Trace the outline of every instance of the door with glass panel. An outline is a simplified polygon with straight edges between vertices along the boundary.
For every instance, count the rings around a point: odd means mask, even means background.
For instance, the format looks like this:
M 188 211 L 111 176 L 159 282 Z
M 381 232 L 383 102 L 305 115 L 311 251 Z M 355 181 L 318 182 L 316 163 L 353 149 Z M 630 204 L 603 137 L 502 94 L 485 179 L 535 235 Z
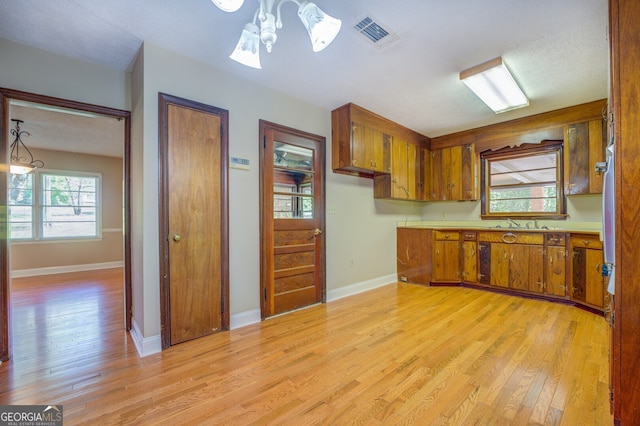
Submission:
M 264 318 L 325 301 L 325 271 L 324 158 L 325 138 L 260 120 L 261 165 L 261 314 Z

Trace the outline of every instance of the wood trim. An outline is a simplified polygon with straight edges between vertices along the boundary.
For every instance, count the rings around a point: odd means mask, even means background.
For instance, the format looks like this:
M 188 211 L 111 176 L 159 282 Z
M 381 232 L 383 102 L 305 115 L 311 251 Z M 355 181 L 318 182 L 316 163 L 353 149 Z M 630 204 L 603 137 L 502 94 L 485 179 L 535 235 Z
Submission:
M 268 258 L 262 253 L 268 253 L 271 238 L 268 234 L 273 232 L 272 227 L 268 226 L 273 222 L 271 210 L 261 208 L 264 202 L 272 203 L 271 198 L 265 200 L 267 190 L 265 186 L 274 183 L 264 181 L 266 162 L 271 165 L 272 159 L 265 159 L 265 151 L 267 132 L 271 131 L 283 133 L 296 137 L 312 140 L 326 145 L 326 138 L 321 136 L 261 119 L 259 123 L 259 197 L 261 207 L 259 216 L 260 236 L 260 289 L 259 293 L 261 313 L 261 319 L 266 319 L 272 307 L 264 297 L 269 296 L 269 285 L 267 278 L 271 270 Z M 326 148 L 321 158 L 322 177 L 321 182 L 321 195 L 317 211 L 321 212 L 320 227 L 326 237 L 326 217 L 325 213 L 326 197 Z M 326 241 L 321 246 L 320 260 L 321 276 L 321 290 L 320 299 L 322 303 L 326 302 Z
M 508 121 L 436 137 L 431 139 L 431 150 L 470 143 L 475 143 L 476 153 L 489 149 L 497 149 L 509 146 L 516 146 L 525 143 L 537 143 L 543 140 L 562 140 L 564 135 L 563 129 L 566 125 L 598 118 L 602 118 L 603 109 L 607 106 L 607 99 L 600 100 Z
M 229 166 L 228 143 L 229 114 L 228 110 L 159 92 L 158 98 L 159 182 L 159 216 L 160 292 L 161 341 L 163 350 L 170 346 L 171 331 L 169 287 L 170 283 L 169 258 L 169 245 L 166 237 L 169 233 L 168 224 L 168 160 L 167 156 L 168 148 L 168 110 L 169 104 L 205 112 L 219 116 L 221 125 L 220 149 L 221 179 L 221 222 L 220 226 L 221 246 L 220 250 L 221 256 L 220 262 L 222 282 L 221 284 L 222 330 L 228 330 L 230 322 L 229 281 L 229 199 L 228 176 Z
M 10 99 L 13 99 L 96 113 L 124 120 L 124 149 L 123 153 L 124 205 L 124 254 L 125 326 L 126 330 L 131 330 L 132 312 L 131 253 L 131 213 L 130 198 L 131 164 L 130 160 L 131 146 L 131 112 L 124 110 L 38 94 L 5 88 L 0 88 L 0 114 L 2 118 L 0 125 L 0 152 L 8 153 L 7 133 L 5 127 L 10 119 L 8 104 Z M 6 230 L 7 224 L 3 224 L 4 232 L 0 242 L 0 360 L 9 359 L 11 355 L 10 340 L 11 331 L 10 322 L 10 294 L 9 287 L 10 277 L 9 250 L 6 237 Z M 6 193 L 0 190 L 0 205 L 6 205 Z M 6 186 L 6 174 L 2 173 L 0 177 L 0 184 Z M 5 155 L 3 163 L 8 161 Z

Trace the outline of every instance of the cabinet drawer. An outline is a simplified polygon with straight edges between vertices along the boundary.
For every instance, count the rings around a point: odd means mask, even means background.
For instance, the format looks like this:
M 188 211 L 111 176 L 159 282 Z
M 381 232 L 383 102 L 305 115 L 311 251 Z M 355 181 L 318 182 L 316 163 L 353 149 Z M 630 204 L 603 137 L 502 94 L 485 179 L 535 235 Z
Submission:
M 476 241 L 477 235 L 478 234 L 474 231 L 463 231 L 462 234 L 462 239 L 465 241 Z
M 458 241 L 460 238 L 460 233 L 456 231 L 444 231 L 434 230 L 434 238 L 435 240 L 446 241 Z
M 598 235 L 580 234 L 575 234 L 570 237 L 571 246 L 575 247 L 579 247 L 595 249 L 602 249 L 604 244 L 600 240 Z
M 543 244 L 544 240 L 543 234 L 536 233 L 516 232 L 478 232 L 478 241 L 487 242 L 491 242 L 513 244 Z
M 546 234 L 545 235 L 545 241 L 547 245 L 554 246 L 565 246 L 566 244 L 566 234 L 562 233 L 548 233 Z

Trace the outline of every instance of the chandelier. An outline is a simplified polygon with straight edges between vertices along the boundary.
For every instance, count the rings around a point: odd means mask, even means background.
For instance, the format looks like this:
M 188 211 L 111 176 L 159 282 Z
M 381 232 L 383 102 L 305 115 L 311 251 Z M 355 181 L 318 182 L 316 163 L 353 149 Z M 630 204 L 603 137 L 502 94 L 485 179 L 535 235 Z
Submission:
M 298 5 L 298 16 L 309 34 L 314 52 L 319 52 L 329 45 L 337 35 L 341 27 L 341 20 L 332 17 L 324 12 L 314 3 L 308 1 L 288 0 L 258 0 L 259 6 L 254 14 L 253 21 L 245 25 L 240 38 L 230 58 L 246 66 L 261 69 L 259 54 L 260 41 L 265 45 L 266 50 L 270 53 L 277 38 L 276 30 L 282 28 L 281 13 L 281 5 L 287 2 L 292 2 Z M 243 4 L 245 0 L 211 0 L 214 4 L 224 11 L 231 12 L 237 11 Z
M 10 147 L 11 162 L 10 167 L 10 173 L 17 174 L 25 174 L 29 173 L 35 169 L 44 167 L 44 162 L 40 160 L 35 160 L 30 150 L 29 150 L 21 139 L 23 135 L 30 136 L 30 133 L 20 129 L 20 124 L 24 122 L 23 120 L 15 119 L 11 119 L 11 121 L 15 122 L 15 128 L 10 130 L 11 135 L 15 136 L 15 139 Z

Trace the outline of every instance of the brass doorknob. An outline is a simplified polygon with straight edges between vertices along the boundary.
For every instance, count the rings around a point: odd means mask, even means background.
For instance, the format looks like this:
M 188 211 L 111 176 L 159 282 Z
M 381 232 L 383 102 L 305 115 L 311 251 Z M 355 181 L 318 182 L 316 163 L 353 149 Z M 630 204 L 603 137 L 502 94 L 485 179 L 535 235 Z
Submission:
M 318 228 L 317 227 L 314 231 L 314 236 L 318 236 L 318 235 L 322 234 L 322 230 L 321 230 Z
M 175 234 L 173 235 L 173 239 L 175 242 L 179 242 L 181 239 L 181 235 L 179 234 Z

